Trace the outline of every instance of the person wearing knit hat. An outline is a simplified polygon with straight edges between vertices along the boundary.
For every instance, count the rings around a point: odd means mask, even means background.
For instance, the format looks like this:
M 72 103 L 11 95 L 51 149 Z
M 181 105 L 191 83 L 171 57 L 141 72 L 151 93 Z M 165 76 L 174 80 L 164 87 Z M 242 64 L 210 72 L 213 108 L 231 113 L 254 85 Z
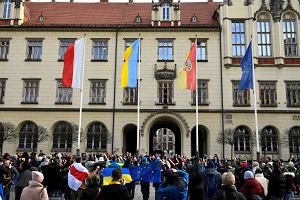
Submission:
M 213 161 L 210 160 L 207 165 L 207 168 L 215 168 L 215 166 L 213 162 Z
M 48 194 L 46 189 L 42 184 L 42 180 L 43 182 L 44 178 L 43 174 L 37 171 L 33 171 L 32 174 L 32 179 L 33 180 L 29 181 L 29 186 L 25 187 L 22 192 L 20 200 L 49 200 Z
M 215 168 L 215 167 L 214 163 L 210 160 L 207 165 L 207 169 L 205 169 L 205 185 L 207 186 L 207 190 L 206 194 L 205 199 L 211 199 L 214 194 L 217 190 L 221 188 L 222 181 L 221 180 L 221 175 Z
M 257 199 L 263 198 L 264 196 L 264 190 L 261 184 L 255 179 L 253 174 L 252 171 L 246 171 L 244 175 L 245 182 L 244 184 L 240 190 L 241 194 L 242 192 L 246 198 L 247 199 L 252 199 L 253 197 L 257 197 Z

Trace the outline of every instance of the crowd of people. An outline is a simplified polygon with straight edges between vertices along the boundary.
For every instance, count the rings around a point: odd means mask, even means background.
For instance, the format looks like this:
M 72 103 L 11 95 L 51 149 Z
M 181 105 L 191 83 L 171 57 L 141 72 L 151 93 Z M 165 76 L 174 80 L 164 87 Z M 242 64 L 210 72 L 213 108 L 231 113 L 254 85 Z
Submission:
M 84 154 L 80 157 L 59 153 L 47 156 L 41 152 L 39 154 L 33 153 L 29 154 L 25 152 L 17 155 L 4 154 L 0 159 L 0 200 L 10 200 L 10 190 L 14 190 L 15 200 L 48 200 L 50 196 L 68 200 L 127 200 L 134 199 L 135 193 L 141 192 L 144 200 L 150 199 L 150 187 L 154 187 L 156 200 L 263 200 L 288 200 L 293 199 L 294 195 L 299 193 L 300 171 L 298 160 L 292 158 L 285 162 L 281 160 L 275 161 L 269 156 L 262 159 L 259 163 L 255 161 L 244 161 L 237 159 L 231 161 L 220 160 L 216 154 L 213 158 L 203 159 L 195 157 L 189 158 L 184 155 L 165 156 L 160 154 L 150 155 L 135 155 L 128 153 L 124 155 L 110 154 Z M 159 175 L 156 174 L 155 178 L 149 179 L 142 169 L 150 168 L 151 164 L 155 163 L 155 167 L 159 169 Z M 108 168 L 112 168 L 109 183 L 105 183 L 106 178 L 102 172 Z M 129 169 L 131 181 L 124 180 L 124 168 Z M 140 183 L 140 192 L 134 187 Z M 76 182 L 69 183 L 72 177 Z

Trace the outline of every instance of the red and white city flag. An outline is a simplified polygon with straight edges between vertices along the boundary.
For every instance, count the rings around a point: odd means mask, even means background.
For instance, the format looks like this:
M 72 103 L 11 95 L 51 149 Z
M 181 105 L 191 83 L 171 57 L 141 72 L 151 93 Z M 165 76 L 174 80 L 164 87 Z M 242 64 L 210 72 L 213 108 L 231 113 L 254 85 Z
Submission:
M 82 184 L 85 180 L 89 174 L 88 170 L 80 163 L 73 163 L 69 169 L 68 178 L 68 185 L 72 190 L 77 191 Z
M 76 41 L 69 46 L 64 55 L 64 66 L 62 80 L 62 85 L 66 87 L 79 88 L 81 88 L 81 82 L 83 70 L 84 58 L 84 38 L 81 39 Z

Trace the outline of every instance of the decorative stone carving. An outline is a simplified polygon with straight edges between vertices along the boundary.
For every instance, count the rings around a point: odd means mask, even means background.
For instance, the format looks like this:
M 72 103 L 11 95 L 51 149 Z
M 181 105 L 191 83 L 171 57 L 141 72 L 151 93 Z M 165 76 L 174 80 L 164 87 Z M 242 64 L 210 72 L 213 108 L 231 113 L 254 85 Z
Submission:
M 288 0 L 287 6 L 286 7 L 283 11 L 283 12 L 290 11 L 295 12 L 293 13 L 297 14 L 297 15 L 300 20 L 300 13 L 295 9 L 294 8 L 292 5 L 291 0 Z
M 184 117 L 178 113 L 172 111 L 167 109 L 168 108 L 163 108 L 163 109 L 157 112 L 151 113 L 151 114 L 147 116 L 142 125 L 140 130 L 141 136 L 144 136 L 145 128 L 147 124 L 152 118 L 159 114 L 166 114 L 173 115 L 179 119 L 182 123 L 183 124 L 185 129 L 187 130 L 186 137 L 189 137 L 190 131 L 189 125 L 188 124 Z
M 246 6 L 250 5 L 254 3 L 254 0 L 245 0 L 245 4 Z
M 157 69 L 157 64 L 154 65 L 155 69 L 154 76 L 156 79 L 157 80 L 174 80 L 176 77 L 177 68 L 176 70 L 176 65 L 175 63 L 174 69 L 168 69 L 167 63 L 165 61 L 164 67 L 161 69 Z
M 260 9 L 256 11 L 254 15 L 255 20 L 256 19 L 258 14 L 262 12 L 266 12 L 270 13 L 270 8 L 269 10 L 266 4 L 265 0 L 262 0 L 262 4 L 260 8 L 258 8 Z
M 270 3 L 271 13 L 274 21 L 276 22 L 280 21 L 282 13 L 283 13 L 283 7 L 284 1 L 282 0 L 271 0 Z
M 15 3 L 15 8 L 20 8 L 20 7 L 22 0 L 13 0 L 11 1 Z
M 232 0 L 224 0 L 224 4 L 230 6 L 234 5 L 232 4 Z

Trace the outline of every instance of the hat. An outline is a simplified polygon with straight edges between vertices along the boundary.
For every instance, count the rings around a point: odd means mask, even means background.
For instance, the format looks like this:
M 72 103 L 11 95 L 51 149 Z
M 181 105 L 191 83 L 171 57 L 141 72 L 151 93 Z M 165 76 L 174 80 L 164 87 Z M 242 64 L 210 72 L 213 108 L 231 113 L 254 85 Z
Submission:
M 103 157 L 99 157 L 99 162 L 104 162 L 104 158 Z
M 247 168 L 247 162 L 242 162 L 241 165 L 242 168 Z
M 215 166 L 213 162 L 211 161 L 209 161 L 207 165 L 207 168 L 215 168 Z
M 253 178 L 254 178 L 254 176 L 252 172 L 253 171 L 246 171 L 244 175 L 244 179 L 247 180 Z
M 32 171 L 32 180 L 40 183 L 44 180 L 44 178 L 43 174 L 37 171 Z
M 294 167 L 294 163 L 293 162 L 289 162 L 288 165 L 290 167 Z

